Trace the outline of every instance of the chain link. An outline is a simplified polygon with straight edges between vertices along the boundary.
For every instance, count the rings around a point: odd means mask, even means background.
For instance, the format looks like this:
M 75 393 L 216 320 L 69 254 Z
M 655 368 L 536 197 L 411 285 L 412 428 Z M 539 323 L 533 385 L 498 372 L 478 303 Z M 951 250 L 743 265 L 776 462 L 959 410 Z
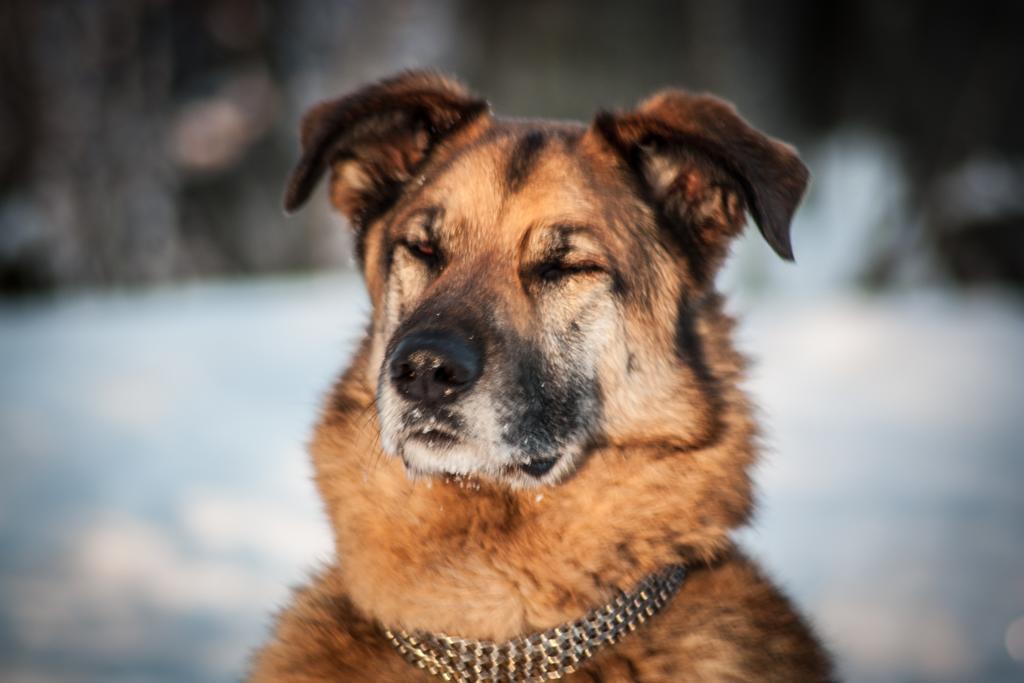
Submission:
M 621 593 L 605 606 L 594 609 L 578 620 L 538 633 L 518 637 L 502 643 L 472 640 L 441 634 L 420 633 L 410 634 L 400 629 L 385 629 L 386 636 L 409 663 L 446 681 L 471 682 L 536 683 L 541 681 L 556 680 L 575 671 L 602 647 L 613 644 L 657 613 L 677 593 L 687 573 L 682 566 L 672 566 L 648 577 L 631 593 Z

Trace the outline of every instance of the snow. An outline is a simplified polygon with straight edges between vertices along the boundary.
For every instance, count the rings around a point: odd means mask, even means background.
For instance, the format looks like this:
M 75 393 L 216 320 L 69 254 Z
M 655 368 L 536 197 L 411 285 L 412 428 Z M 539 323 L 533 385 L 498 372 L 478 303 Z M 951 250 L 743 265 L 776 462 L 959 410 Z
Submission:
M 303 450 L 321 398 L 363 329 L 368 303 L 354 275 L 339 275 L 181 286 L 133 293 L 94 294 L 0 306 L 0 680 L 115 681 L 238 680 L 250 649 L 265 637 L 272 611 L 286 599 L 288 588 L 329 555 L 331 544 Z M 995 292 L 956 296 L 939 290 L 869 297 L 827 287 L 820 296 L 789 294 L 740 298 L 740 346 L 756 359 L 749 383 L 765 418 L 766 458 L 759 471 L 760 516 L 743 541 L 818 624 L 851 681 L 1020 681 L 1024 600 L 1024 467 L 1020 445 L 1024 431 L 1024 309 Z

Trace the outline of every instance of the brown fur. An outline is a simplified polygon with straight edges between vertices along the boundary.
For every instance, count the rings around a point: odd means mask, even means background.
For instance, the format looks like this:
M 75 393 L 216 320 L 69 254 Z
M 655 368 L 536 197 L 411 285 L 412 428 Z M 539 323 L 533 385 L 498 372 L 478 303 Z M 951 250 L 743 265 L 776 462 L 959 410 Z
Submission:
M 677 597 L 651 622 L 600 655 L 568 680 L 620 681 L 745 680 L 830 680 L 829 659 L 790 604 L 731 543 L 730 532 L 748 521 L 752 508 L 750 469 L 756 457 L 756 429 L 741 385 L 743 362 L 730 343 L 731 324 L 712 279 L 749 210 L 779 255 L 790 257 L 788 225 L 808 178 L 793 150 L 756 132 L 719 100 L 672 91 L 661 92 L 630 113 L 599 115 L 591 126 L 496 120 L 455 81 L 414 71 L 313 109 L 303 124 L 304 155 L 289 187 L 285 205 L 296 209 L 329 166 L 332 202 L 353 222 L 374 312 L 368 336 L 326 403 L 311 446 L 317 481 L 334 533 L 337 558 L 294 597 L 279 619 L 274 637 L 253 659 L 252 681 L 429 681 L 398 656 L 382 635 L 381 625 L 499 641 L 573 620 L 667 564 L 684 563 L 692 570 Z M 533 348 L 546 367 L 581 378 L 567 385 L 581 401 L 580 433 L 554 442 L 559 464 L 548 474 L 531 478 L 517 469 L 520 446 L 508 445 L 508 462 L 455 477 L 423 470 L 424 462 L 395 457 L 381 445 L 382 426 L 406 408 L 388 408 L 380 366 L 392 340 L 424 318 L 476 325 L 490 335 L 487 372 L 499 376 L 530 360 L 518 347 Z M 544 416 L 509 414 L 547 430 Z M 474 391 L 515 385 L 492 380 Z

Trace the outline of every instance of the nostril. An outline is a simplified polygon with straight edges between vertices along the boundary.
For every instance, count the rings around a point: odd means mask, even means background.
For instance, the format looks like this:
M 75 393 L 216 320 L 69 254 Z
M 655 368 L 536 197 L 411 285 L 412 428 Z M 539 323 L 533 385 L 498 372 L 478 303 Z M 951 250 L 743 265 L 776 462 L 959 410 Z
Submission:
M 410 363 L 399 363 L 393 365 L 391 375 L 394 380 L 401 382 L 405 382 L 413 380 L 417 374 Z
M 441 384 L 452 386 L 456 386 L 464 384 L 469 381 L 469 373 L 464 369 L 456 365 L 442 364 L 437 367 L 434 372 L 434 380 Z

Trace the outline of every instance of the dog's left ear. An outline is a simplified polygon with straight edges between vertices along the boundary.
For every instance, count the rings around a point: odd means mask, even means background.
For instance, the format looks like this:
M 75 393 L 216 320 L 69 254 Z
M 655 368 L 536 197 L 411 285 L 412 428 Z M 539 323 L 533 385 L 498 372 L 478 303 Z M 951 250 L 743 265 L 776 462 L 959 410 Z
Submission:
M 793 260 L 789 224 L 808 184 L 809 172 L 791 146 L 764 135 L 745 122 L 731 105 L 710 95 L 695 95 L 673 89 L 657 93 L 630 112 L 621 113 L 600 113 L 592 126 L 622 155 L 633 168 L 662 212 L 683 231 L 687 245 L 701 252 L 713 269 L 725 255 L 730 239 L 742 229 L 744 208 L 748 209 L 767 242 L 783 259 Z
M 284 199 L 285 211 L 294 211 L 304 203 L 327 170 L 331 169 L 331 201 L 358 230 L 392 203 L 432 151 L 457 129 L 488 110 L 487 102 L 473 96 L 457 81 L 432 71 L 407 71 L 366 86 L 350 94 L 318 104 L 306 113 L 301 124 L 302 154 L 288 181 Z

